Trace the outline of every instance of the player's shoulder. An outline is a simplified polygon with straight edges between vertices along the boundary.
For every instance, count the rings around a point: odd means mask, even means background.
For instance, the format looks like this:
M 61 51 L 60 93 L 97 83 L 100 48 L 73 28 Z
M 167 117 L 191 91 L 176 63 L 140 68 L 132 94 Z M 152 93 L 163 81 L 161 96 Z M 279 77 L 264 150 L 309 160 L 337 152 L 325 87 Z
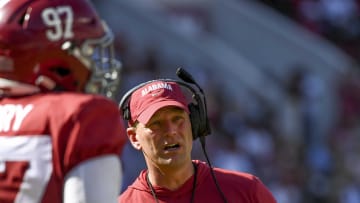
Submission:
M 50 93 L 44 94 L 34 95 L 35 98 L 30 99 L 35 106 L 38 111 L 45 111 L 49 115 L 66 118 L 70 117 L 79 116 L 94 115 L 109 114 L 116 116 L 119 112 L 117 104 L 113 101 L 103 96 L 94 94 L 89 94 L 69 92 L 62 92 L 56 93 Z
M 217 177 L 218 177 L 223 180 L 233 182 L 238 182 L 247 183 L 256 182 L 258 181 L 258 177 L 250 173 L 239 171 L 231 170 L 217 167 L 213 167 L 213 170 Z M 207 168 L 205 169 L 206 171 L 210 170 L 210 168 L 207 163 L 200 161 L 198 161 L 194 162 L 201 166 L 201 168 Z
M 247 172 L 231 170 L 222 168 L 214 168 L 215 173 L 217 173 L 220 175 L 229 179 L 232 179 L 243 182 L 256 182 L 258 181 L 258 177 L 253 174 Z
M 114 107 L 118 108 L 115 102 L 103 96 L 94 94 L 88 94 L 72 92 L 60 92 L 58 93 L 52 93 L 44 94 L 41 96 L 41 100 L 43 103 L 47 103 L 55 106 L 59 106 L 73 108 L 83 107 L 86 106 L 99 105 L 103 107 L 108 106 Z
M 93 94 L 89 94 L 73 92 L 58 92 L 60 93 L 54 92 L 54 93 L 46 94 L 44 94 L 44 97 L 50 99 L 54 99 L 59 101 L 61 100 L 65 102 L 69 101 L 74 102 L 81 102 L 79 103 L 85 102 L 85 103 L 93 101 L 108 102 L 114 103 L 111 100 L 101 95 Z

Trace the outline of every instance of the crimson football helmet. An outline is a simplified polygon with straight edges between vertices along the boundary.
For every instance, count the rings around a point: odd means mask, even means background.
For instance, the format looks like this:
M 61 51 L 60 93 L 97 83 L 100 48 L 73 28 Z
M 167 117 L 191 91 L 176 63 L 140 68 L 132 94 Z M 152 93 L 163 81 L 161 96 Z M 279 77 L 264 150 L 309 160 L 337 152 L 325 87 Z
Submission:
M 114 38 L 112 33 L 105 22 L 101 20 L 93 6 L 88 0 L 1 0 L 0 5 L 0 79 L 8 81 L 14 81 L 18 84 L 32 85 L 41 91 L 54 91 L 58 90 L 97 93 L 113 98 L 119 84 L 120 70 L 120 62 L 115 57 L 113 42 Z

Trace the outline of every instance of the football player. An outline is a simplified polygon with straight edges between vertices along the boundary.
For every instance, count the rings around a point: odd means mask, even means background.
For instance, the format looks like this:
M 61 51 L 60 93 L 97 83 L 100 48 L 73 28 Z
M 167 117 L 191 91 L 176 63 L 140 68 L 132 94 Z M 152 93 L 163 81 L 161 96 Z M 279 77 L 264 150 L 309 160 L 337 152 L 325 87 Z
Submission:
M 0 0 L 0 203 L 21 203 L 100 202 L 115 202 L 120 191 L 122 176 L 120 156 L 126 140 L 124 128 L 117 105 L 114 100 L 119 82 L 120 62 L 114 58 L 113 41 L 112 33 L 97 13 L 89 0 Z

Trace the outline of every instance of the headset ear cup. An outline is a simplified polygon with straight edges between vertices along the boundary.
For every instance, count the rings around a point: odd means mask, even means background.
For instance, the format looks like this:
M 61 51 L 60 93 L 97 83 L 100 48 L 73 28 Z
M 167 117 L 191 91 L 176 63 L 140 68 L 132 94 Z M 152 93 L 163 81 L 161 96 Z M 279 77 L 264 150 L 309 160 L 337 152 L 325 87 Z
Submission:
M 208 118 L 207 113 L 203 105 L 198 105 L 199 119 L 199 126 L 198 128 L 199 132 L 198 136 L 205 136 L 209 135 L 211 131 L 210 129 L 209 122 Z M 202 101 L 197 101 L 200 102 Z
M 195 140 L 199 135 L 199 130 L 200 114 L 198 106 L 192 103 L 191 102 L 188 106 L 190 113 L 190 121 L 192 126 L 192 130 L 193 140 Z
M 130 112 L 128 107 L 125 107 L 123 110 L 123 116 L 125 120 L 130 120 Z

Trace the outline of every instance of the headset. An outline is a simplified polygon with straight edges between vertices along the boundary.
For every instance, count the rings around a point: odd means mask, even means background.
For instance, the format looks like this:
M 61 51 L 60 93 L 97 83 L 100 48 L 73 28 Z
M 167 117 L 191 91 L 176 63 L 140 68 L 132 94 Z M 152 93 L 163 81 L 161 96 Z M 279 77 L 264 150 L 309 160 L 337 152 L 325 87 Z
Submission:
M 185 88 L 190 91 L 195 102 L 188 103 L 188 107 L 190 112 L 190 121 L 192 126 L 192 130 L 193 140 L 197 139 L 198 137 L 202 138 L 210 134 L 211 132 L 209 121 L 207 114 L 206 99 L 203 91 L 199 85 L 195 81 L 191 75 L 182 68 L 178 68 L 176 72 L 177 76 L 184 81 L 182 81 L 171 79 L 157 79 L 142 83 L 129 90 L 122 98 L 119 104 L 119 108 L 121 109 L 124 119 L 128 121 L 131 119 L 130 100 L 133 92 L 150 83 L 156 81 L 170 82 L 174 82 Z M 196 86 L 197 90 L 191 85 L 192 84 Z

